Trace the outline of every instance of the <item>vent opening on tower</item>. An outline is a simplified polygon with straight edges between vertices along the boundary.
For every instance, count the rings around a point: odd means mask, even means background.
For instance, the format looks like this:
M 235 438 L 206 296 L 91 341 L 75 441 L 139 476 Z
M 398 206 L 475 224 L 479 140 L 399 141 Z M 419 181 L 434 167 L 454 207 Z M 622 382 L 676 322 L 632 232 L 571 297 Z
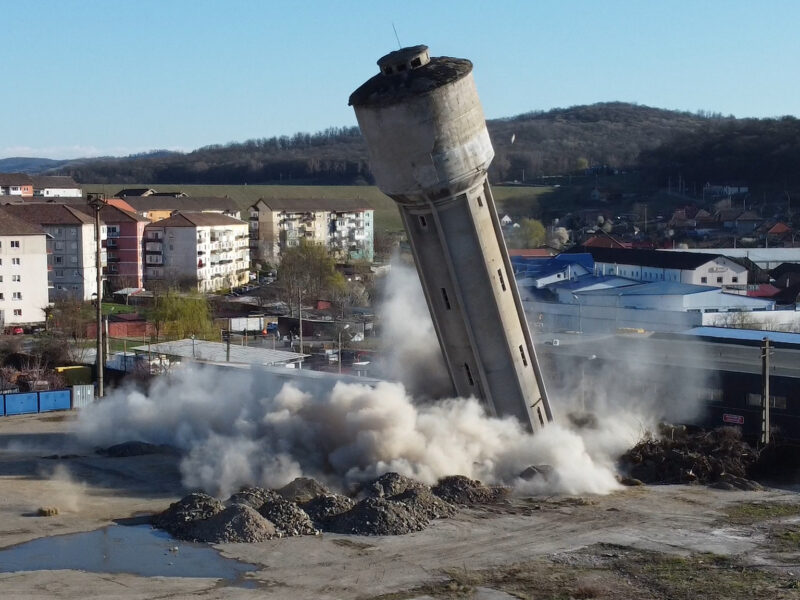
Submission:
M 477 196 L 477 203 L 479 207 L 483 207 L 483 203 L 481 195 Z
M 498 269 L 497 271 L 502 290 L 506 292 L 506 286 L 503 275 L 502 270 L 503 269 Z
M 524 367 L 525 366 L 529 365 L 528 364 L 524 349 L 522 345 L 521 346 L 520 344 L 519 349 Z
M 451 310 L 451 307 L 446 289 L 441 287 L 441 291 L 445 306 L 447 310 Z
M 474 382 L 473 378 L 471 374 L 471 371 L 468 364 L 464 362 L 464 366 L 467 378 L 470 386 L 474 386 Z
M 420 215 L 419 218 L 419 222 L 421 226 L 423 229 L 427 229 L 427 221 L 425 217 L 426 216 Z

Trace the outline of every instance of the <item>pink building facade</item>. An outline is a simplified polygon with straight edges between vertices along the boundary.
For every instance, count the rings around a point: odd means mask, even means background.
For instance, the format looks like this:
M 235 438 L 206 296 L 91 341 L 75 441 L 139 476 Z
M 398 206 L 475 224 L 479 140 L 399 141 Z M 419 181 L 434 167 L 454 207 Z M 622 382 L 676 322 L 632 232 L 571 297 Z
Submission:
M 129 287 L 144 287 L 143 264 L 143 242 L 144 228 L 150 221 L 134 213 L 129 212 L 112 205 L 107 205 L 101 209 L 100 217 L 107 227 L 107 237 L 106 242 L 107 258 L 106 277 L 111 291 Z

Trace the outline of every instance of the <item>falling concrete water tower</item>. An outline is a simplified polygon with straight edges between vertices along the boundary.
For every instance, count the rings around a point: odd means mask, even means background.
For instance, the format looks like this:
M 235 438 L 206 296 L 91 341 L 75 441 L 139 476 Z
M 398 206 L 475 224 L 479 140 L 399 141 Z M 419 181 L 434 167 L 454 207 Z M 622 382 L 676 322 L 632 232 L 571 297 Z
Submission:
M 494 155 L 468 59 L 430 57 L 427 46 L 421 45 L 393 51 L 378 61 L 380 72 L 362 85 L 349 97 L 368 147 L 371 168 L 380 189 L 397 202 L 406 228 L 433 322 L 456 393 L 462 397 L 474 396 L 481 400 L 489 413 L 499 417 L 513 416 L 534 432 L 552 420 L 545 388 L 503 238 L 486 172 Z

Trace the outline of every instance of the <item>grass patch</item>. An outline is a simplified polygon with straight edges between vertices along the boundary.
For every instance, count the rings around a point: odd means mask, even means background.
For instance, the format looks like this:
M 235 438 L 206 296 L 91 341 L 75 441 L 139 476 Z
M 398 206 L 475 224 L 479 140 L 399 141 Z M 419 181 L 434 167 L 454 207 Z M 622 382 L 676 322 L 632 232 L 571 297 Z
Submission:
M 763 503 L 751 502 L 753 503 L 743 503 L 730 506 L 725 509 L 726 517 L 726 522 L 739 525 L 747 525 L 768 520 L 800 515 L 800 504 L 767 502 Z

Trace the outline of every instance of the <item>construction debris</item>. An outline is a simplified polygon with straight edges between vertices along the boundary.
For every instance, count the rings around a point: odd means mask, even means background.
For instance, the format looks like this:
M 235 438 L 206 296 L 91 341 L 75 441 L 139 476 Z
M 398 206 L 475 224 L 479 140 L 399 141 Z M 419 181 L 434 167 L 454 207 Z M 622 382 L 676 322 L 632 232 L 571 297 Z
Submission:
M 278 494 L 287 500 L 300 504 L 310 501 L 315 498 L 325 494 L 331 493 L 326 487 L 315 480 L 311 478 L 303 477 L 297 477 L 291 482 L 277 491 Z
M 315 535 L 319 533 L 312 523 L 311 519 L 307 513 L 293 502 L 284 499 L 276 494 L 277 497 L 266 502 L 258 508 L 258 512 L 274 525 L 278 533 L 282 536 Z
M 163 512 L 155 516 L 152 521 L 154 526 L 165 530 L 178 539 L 194 540 L 194 528 L 197 522 L 209 519 L 222 511 L 224 507 L 220 501 L 204 493 L 193 493 L 172 504 Z
M 455 506 L 433 494 L 430 489 L 425 486 L 417 488 L 411 488 L 390 498 L 391 502 L 396 502 L 404 504 L 412 513 L 430 520 L 434 519 L 447 518 L 453 516 L 457 510 Z
M 226 505 L 241 504 L 249 506 L 257 510 L 266 503 L 280 498 L 277 492 L 258 487 L 246 487 L 234 494 L 226 501 Z
M 388 497 L 395 496 L 404 492 L 409 489 L 421 489 L 427 486 L 421 483 L 394 472 L 390 472 L 382 475 L 373 481 L 363 486 L 359 493 L 365 497 Z
M 330 519 L 350 510 L 356 503 L 350 498 L 339 494 L 328 493 L 317 497 L 300 505 L 303 510 L 307 513 L 316 527 L 320 529 L 327 529 L 327 525 Z
M 442 477 L 432 489 L 433 493 L 448 502 L 461 505 L 478 504 L 495 502 L 503 498 L 508 494 L 509 489 L 501 487 L 487 487 L 480 482 L 461 475 Z
M 278 533 L 274 525 L 251 507 L 243 504 L 234 504 L 207 519 L 194 522 L 190 532 L 190 538 L 194 541 L 213 543 L 252 543 L 265 541 L 275 537 Z
M 743 486 L 753 485 L 748 478 L 749 471 L 757 459 L 758 453 L 741 439 L 741 433 L 737 428 L 724 427 L 708 431 L 690 431 L 683 427 L 661 425 L 657 436 L 649 434 L 621 457 L 620 464 L 621 470 L 631 478 L 650 484 L 695 483 L 707 484 L 721 482 L 737 489 L 751 489 Z
M 327 530 L 338 533 L 361 535 L 400 535 L 424 529 L 430 521 L 426 516 L 413 512 L 403 503 L 380 497 L 368 497 L 356 504 L 352 509 L 329 520 Z

